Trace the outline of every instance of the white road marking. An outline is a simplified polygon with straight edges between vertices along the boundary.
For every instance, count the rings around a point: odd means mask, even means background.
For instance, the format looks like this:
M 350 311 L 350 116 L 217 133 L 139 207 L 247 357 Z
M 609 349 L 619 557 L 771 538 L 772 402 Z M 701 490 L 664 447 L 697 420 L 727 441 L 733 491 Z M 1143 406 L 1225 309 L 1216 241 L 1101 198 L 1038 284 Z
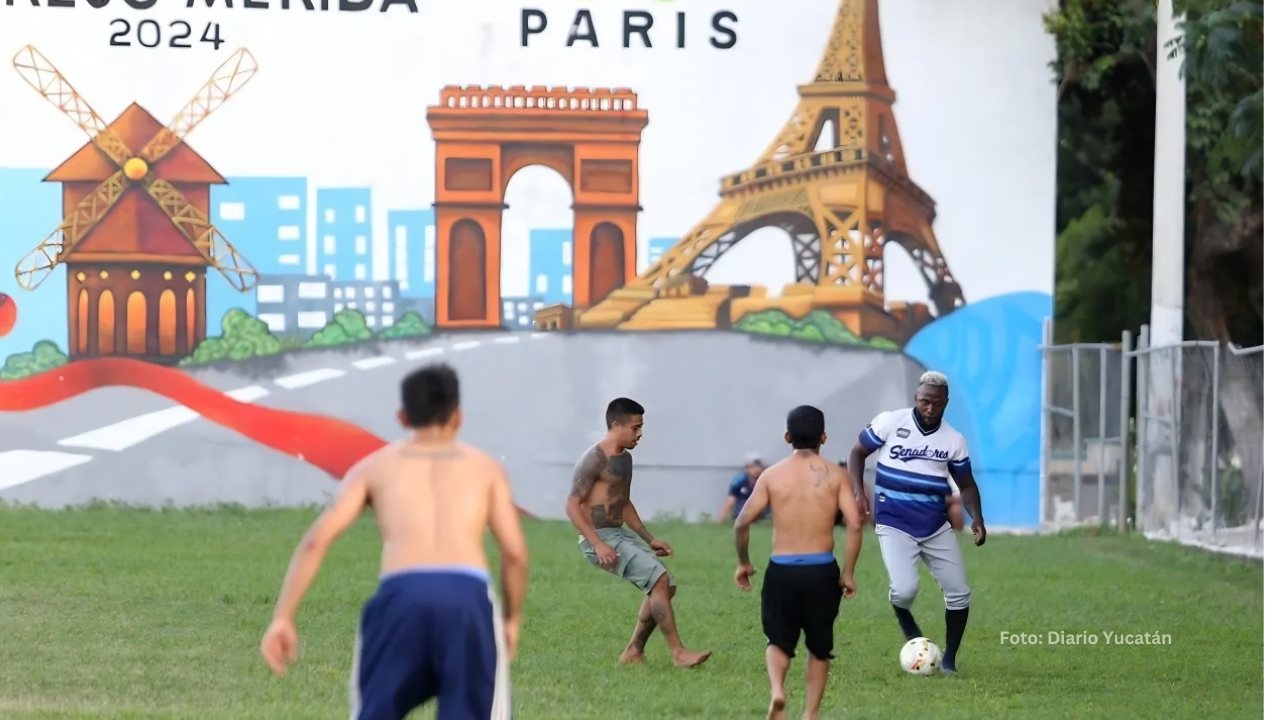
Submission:
M 353 362 L 352 365 L 357 368 L 363 370 L 367 370 L 396 363 L 396 359 L 388 356 L 379 356 L 360 360 Z
M 13 450 L 0 453 L 0 486 L 0 490 L 26 483 L 52 473 L 58 472 L 90 461 L 93 456 L 51 451 Z
M 517 336 L 506 336 L 498 338 L 493 342 L 500 344 L 511 344 L 518 343 L 521 339 Z
M 197 419 L 200 415 L 184 406 L 177 406 L 144 414 L 58 441 L 60 446 L 81 447 L 119 452 L 159 434 Z M 224 393 L 229 397 L 244 402 L 252 402 L 269 394 L 268 390 L 259 386 L 249 386 Z
M 464 342 L 454 343 L 451 349 L 458 350 L 464 350 L 474 348 L 480 345 L 480 341 L 466 341 Z
M 231 398 L 245 403 L 253 402 L 270 394 L 267 389 L 260 386 L 248 386 L 246 387 L 237 389 L 224 393 Z
M 549 334 L 545 332 L 532 333 L 532 340 L 538 340 L 545 339 Z
M 275 384 L 286 389 L 295 389 L 315 384 L 340 377 L 346 374 L 343 370 L 331 368 L 324 368 L 316 370 L 300 373 L 275 380 Z
M 437 347 L 433 347 L 420 350 L 412 351 L 405 353 L 405 359 L 414 360 L 435 355 L 441 354 L 444 352 L 443 348 Z

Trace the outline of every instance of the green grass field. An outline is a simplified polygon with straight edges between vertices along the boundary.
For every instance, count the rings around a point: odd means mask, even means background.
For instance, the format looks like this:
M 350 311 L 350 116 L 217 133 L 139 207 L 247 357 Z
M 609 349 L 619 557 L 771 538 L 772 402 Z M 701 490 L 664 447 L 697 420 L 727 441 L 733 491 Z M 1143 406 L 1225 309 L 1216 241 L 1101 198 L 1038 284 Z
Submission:
M 364 518 L 333 550 L 299 617 L 301 660 L 283 680 L 270 677 L 257 652 L 285 564 L 313 511 L 141 511 L 99 508 L 62 513 L 0 508 L 0 717 L 324 718 L 343 718 L 356 615 L 376 583 L 378 545 L 372 518 Z M 859 595 L 843 605 L 837 629 L 837 657 L 822 716 L 833 718 L 886 717 L 903 711 L 922 718 L 1140 718 L 1258 717 L 1262 716 L 1262 568 L 1162 544 L 1116 536 L 993 537 L 983 549 L 964 541 L 974 593 L 972 616 L 960 659 L 961 677 L 910 678 L 896 667 L 901 639 L 887 602 L 887 587 L 874 536 L 868 532 L 858 573 Z M 519 658 L 513 670 L 515 718 L 763 718 L 767 695 L 757 589 L 745 594 L 734 587 L 732 533 L 726 526 L 652 522 L 649 526 L 676 548 L 671 568 L 681 587 L 674 605 L 687 644 L 715 651 L 706 665 L 690 671 L 672 668 L 659 632 L 651 641 L 647 666 L 619 667 L 614 663 L 632 630 L 640 594 L 627 584 L 587 565 L 576 550 L 576 534 L 567 523 L 538 521 L 525 524 L 532 555 L 531 585 Z M 1001 632 L 1097 632 L 1100 644 L 1082 646 L 1001 644 Z M 916 614 L 926 633 L 942 636 L 942 604 L 937 586 L 925 575 Z M 1168 646 L 1107 646 L 1103 632 L 1169 634 Z M 770 550 L 768 527 L 753 532 L 753 558 L 761 572 Z M 803 706 L 803 681 L 797 664 L 789 681 L 792 718 Z

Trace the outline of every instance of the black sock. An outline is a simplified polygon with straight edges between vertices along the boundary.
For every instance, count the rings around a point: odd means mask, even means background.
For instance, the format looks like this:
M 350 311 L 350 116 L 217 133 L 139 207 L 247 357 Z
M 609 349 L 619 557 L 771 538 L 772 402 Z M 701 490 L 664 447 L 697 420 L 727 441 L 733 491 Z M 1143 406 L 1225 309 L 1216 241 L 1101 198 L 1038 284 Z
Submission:
M 910 610 L 893 605 L 893 609 L 902 630 L 907 640 L 910 640 L 923 635 Z
M 947 643 L 944 653 L 943 666 L 954 668 L 956 655 L 965 631 L 970 608 L 966 608 L 956 610 L 947 609 L 945 614 L 946 624 L 946 637 Z

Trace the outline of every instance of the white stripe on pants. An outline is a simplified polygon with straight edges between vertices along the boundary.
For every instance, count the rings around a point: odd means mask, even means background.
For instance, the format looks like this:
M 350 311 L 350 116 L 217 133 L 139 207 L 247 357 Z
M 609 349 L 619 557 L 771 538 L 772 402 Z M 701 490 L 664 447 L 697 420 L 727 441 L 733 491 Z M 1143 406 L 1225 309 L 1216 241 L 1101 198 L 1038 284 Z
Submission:
M 889 581 L 889 600 L 893 605 L 909 610 L 917 594 L 919 581 L 917 562 L 922 559 L 942 590 L 946 608 L 953 610 L 969 607 L 971 592 L 967 580 L 963 557 L 956 534 L 948 524 L 929 538 L 917 539 L 895 528 L 877 524 L 875 530 Z
M 489 597 L 493 610 L 493 618 L 494 636 L 496 651 L 496 664 L 494 682 L 494 695 L 491 714 L 491 720 L 511 720 L 511 706 L 508 650 L 505 644 L 504 622 L 500 605 L 490 586 Z
M 361 647 L 362 641 L 361 624 L 358 619 L 354 645 L 353 658 L 348 687 L 349 692 L 350 720 L 358 720 L 362 705 L 359 676 L 361 657 Z

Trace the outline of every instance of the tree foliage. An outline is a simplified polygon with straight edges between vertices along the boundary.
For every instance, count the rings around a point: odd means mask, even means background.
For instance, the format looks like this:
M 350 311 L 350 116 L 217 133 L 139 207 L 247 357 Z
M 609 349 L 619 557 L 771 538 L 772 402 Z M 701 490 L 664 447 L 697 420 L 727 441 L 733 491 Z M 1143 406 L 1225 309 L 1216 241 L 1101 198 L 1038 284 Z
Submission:
M 1065 0 L 1060 10 L 1045 17 L 1046 29 L 1057 38 L 1059 53 L 1052 67 L 1059 86 L 1059 136 L 1057 177 L 1056 334 L 1059 341 L 1116 340 L 1124 328 L 1136 328 L 1149 316 L 1150 298 L 1152 171 L 1154 159 L 1155 16 L 1152 4 L 1143 0 L 1117 1 Z
M 1188 89 L 1187 164 L 1189 188 L 1188 235 L 1187 318 L 1190 325 L 1204 337 L 1250 345 L 1262 343 L 1263 238 L 1263 3 L 1240 0 L 1179 0 L 1174 9 L 1186 15 L 1181 35 L 1168 51 L 1182 59 Z
M 1134 330 L 1149 317 L 1153 192 L 1156 63 L 1163 54 L 1180 58 L 1187 86 L 1187 142 L 1186 303 L 1189 334 L 1246 344 L 1262 342 L 1262 4 L 1243 0 L 1178 0 L 1174 11 L 1185 14 L 1179 39 L 1166 48 L 1156 48 L 1155 3 L 1148 0 L 1060 0 L 1060 8 L 1044 16 L 1045 27 L 1057 40 L 1058 57 L 1051 66 L 1059 86 L 1058 219 L 1056 322 L 1058 341 L 1114 341 L 1124 329 Z

